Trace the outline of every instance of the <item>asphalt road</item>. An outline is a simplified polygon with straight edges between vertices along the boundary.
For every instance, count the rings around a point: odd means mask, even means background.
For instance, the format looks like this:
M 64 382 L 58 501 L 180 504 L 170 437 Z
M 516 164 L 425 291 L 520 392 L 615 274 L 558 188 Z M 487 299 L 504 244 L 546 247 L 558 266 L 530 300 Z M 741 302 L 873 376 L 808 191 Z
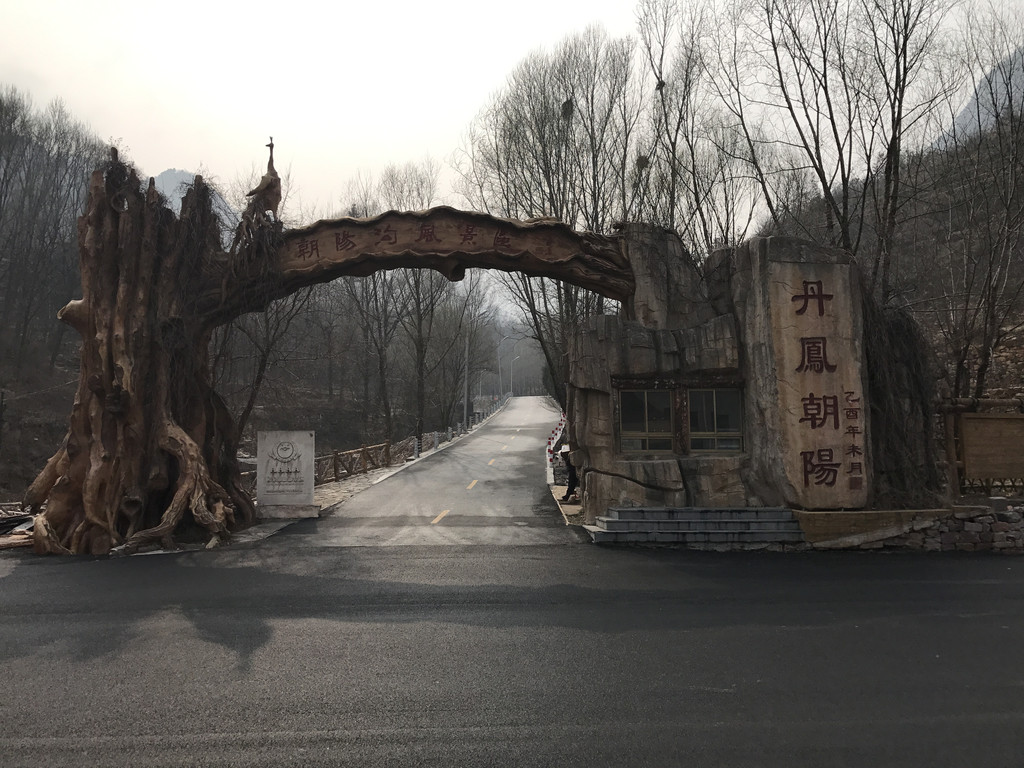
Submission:
M 874 553 L 713 553 L 596 547 L 542 521 L 541 504 L 524 501 L 508 526 L 553 538 L 532 543 L 455 543 L 313 546 L 318 534 L 300 530 L 252 545 L 216 551 L 117 559 L 39 558 L 22 553 L 0 553 L 0 766 L 786 766 L 1020 766 L 1024 749 L 1024 560 L 988 555 L 882 555 Z M 430 498 L 443 493 L 420 488 L 424 506 L 406 521 L 432 537 Z M 400 526 L 340 523 L 324 537 L 374 529 L 382 542 Z M 411 467 L 383 483 L 397 511 L 400 485 L 418 477 Z M 457 492 L 485 475 L 464 464 Z M 451 536 L 471 536 L 486 524 L 452 526 Z M 455 445 L 436 458 L 460 461 Z
M 414 463 L 359 494 L 320 519 L 288 527 L 288 536 L 306 536 L 306 545 L 331 546 L 478 545 L 561 544 L 579 541 L 579 537 L 566 527 L 546 483 L 544 455 L 548 437 L 560 418 L 556 406 L 545 397 L 524 397 L 512 399 L 507 406 L 473 432 Z

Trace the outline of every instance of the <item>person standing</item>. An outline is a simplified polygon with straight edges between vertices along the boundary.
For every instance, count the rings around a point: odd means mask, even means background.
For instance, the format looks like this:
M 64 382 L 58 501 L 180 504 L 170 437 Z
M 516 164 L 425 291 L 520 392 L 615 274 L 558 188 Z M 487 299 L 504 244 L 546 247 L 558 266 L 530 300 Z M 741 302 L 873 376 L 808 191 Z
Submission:
M 578 483 L 578 477 L 577 470 L 571 462 L 570 455 L 570 449 L 568 445 L 564 445 L 561 449 L 560 453 L 565 465 L 567 473 L 567 491 L 561 500 L 566 503 L 573 495 L 576 491 Z

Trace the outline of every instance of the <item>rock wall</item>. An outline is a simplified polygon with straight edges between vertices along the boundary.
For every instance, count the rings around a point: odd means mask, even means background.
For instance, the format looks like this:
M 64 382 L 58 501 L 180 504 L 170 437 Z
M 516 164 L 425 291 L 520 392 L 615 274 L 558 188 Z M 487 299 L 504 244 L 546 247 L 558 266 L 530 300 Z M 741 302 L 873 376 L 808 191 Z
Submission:
M 635 286 L 633 295 L 624 302 L 624 315 L 651 329 L 678 329 L 696 326 L 718 313 L 706 300 L 701 272 L 674 232 L 650 225 L 632 223 L 620 225 L 625 254 L 633 273 Z
M 870 459 L 866 447 L 869 427 L 862 370 L 860 289 L 855 269 L 845 253 L 785 238 L 760 239 L 714 254 L 700 272 L 672 233 L 648 226 L 624 226 L 624 249 L 635 272 L 636 294 L 625 303 L 622 317 L 600 316 L 578 331 L 569 346 L 570 375 L 567 392 L 571 459 L 580 470 L 584 513 L 590 522 L 611 506 L 784 506 L 833 509 L 862 507 L 870 491 Z M 687 390 L 691 388 L 742 388 L 744 399 L 744 449 L 736 454 L 689 452 Z M 676 422 L 672 453 L 631 454 L 618 448 L 618 389 L 671 390 Z
M 860 534 L 823 541 L 813 542 L 812 547 L 819 549 L 858 549 L 875 550 L 884 549 L 934 551 L 991 551 L 1004 554 L 1024 554 L 1024 508 L 1010 507 L 1003 511 L 988 509 L 971 509 L 932 515 L 917 515 L 903 524 L 881 528 Z
M 789 238 L 756 238 L 736 248 L 714 253 L 706 266 L 709 297 L 716 309 L 733 312 L 740 337 L 747 427 L 747 449 L 752 460 L 748 482 L 768 504 L 808 509 L 856 509 L 866 506 L 871 490 L 870 422 L 864 364 L 860 277 L 848 253 Z
M 679 399 L 682 383 L 710 375 L 735 380 L 739 375 L 739 351 L 734 317 L 725 314 L 688 330 L 656 330 L 613 316 L 598 316 L 574 336 L 569 349 L 570 364 L 568 437 L 573 464 L 580 469 L 584 511 L 590 521 L 610 506 L 742 506 L 762 504 L 762 500 L 749 494 L 741 478 L 750 460 L 745 456 L 682 455 L 681 444 L 685 437 L 682 430 L 673 437 L 681 450 L 669 455 L 644 455 L 619 452 L 617 441 L 616 388 L 620 385 L 669 389 L 676 393 L 676 410 L 685 411 L 685 402 Z

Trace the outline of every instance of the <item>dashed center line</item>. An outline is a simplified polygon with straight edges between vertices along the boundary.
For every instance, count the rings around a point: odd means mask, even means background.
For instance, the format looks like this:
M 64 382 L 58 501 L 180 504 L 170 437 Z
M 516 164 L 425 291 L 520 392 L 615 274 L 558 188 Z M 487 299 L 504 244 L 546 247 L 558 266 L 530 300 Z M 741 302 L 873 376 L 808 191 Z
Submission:
M 450 509 L 446 509 L 434 518 L 431 522 L 432 525 L 436 524 L 450 512 Z
M 508 446 L 507 443 L 505 446 L 504 444 L 501 450 L 503 451 L 507 450 Z
M 496 459 L 492 459 L 488 462 L 488 466 L 492 466 L 495 463 Z
M 467 486 L 466 490 L 471 490 L 476 485 L 478 481 L 474 480 Z

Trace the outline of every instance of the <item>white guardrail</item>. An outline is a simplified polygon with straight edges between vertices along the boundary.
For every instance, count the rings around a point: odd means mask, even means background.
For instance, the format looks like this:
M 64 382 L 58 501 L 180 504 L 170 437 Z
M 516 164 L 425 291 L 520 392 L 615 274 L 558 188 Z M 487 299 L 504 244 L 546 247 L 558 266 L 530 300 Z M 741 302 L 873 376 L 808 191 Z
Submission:
M 566 417 L 564 413 L 561 416 L 557 426 L 551 433 L 548 439 L 547 447 L 546 451 L 547 455 L 547 463 L 550 468 L 555 464 L 555 448 L 559 441 L 566 425 Z

